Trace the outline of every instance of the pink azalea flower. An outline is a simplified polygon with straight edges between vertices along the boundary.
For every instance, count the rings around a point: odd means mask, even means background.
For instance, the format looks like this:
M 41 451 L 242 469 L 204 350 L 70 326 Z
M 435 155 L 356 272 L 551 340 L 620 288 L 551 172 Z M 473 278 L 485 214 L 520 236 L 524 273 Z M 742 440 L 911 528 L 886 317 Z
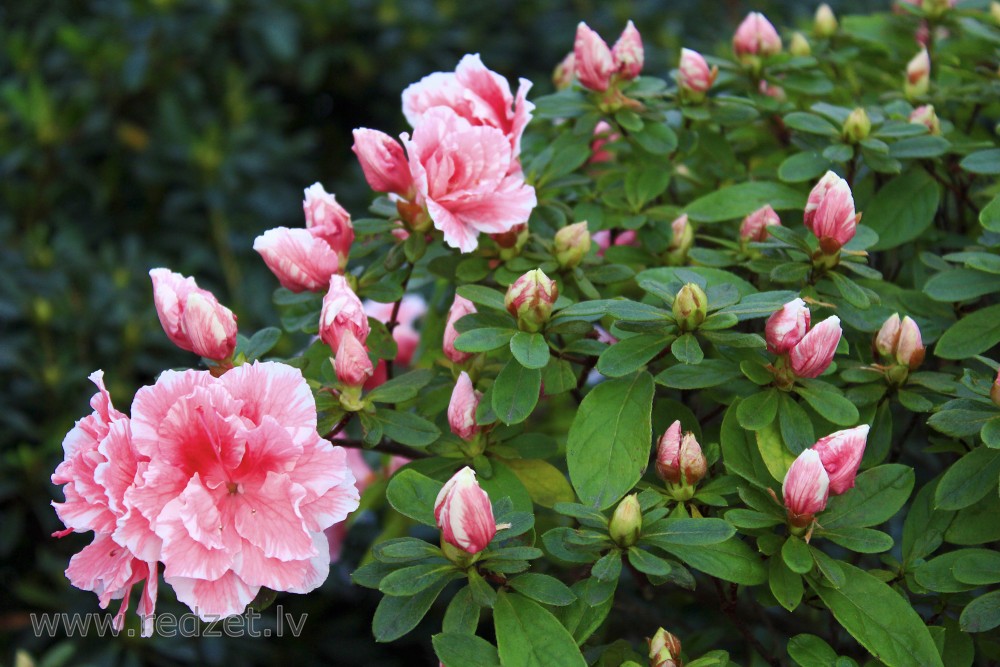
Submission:
M 316 409 L 311 390 L 298 369 L 272 362 L 239 366 L 216 379 L 205 371 L 164 372 L 154 385 L 139 390 L 132 405 L 132 428 L 134 448 L 149 461 L 136 484 L 125 493 L 125 506 L 130 509 L 132 521 L 122 522 L 116 535 L 129 545 L 142 544 L 165 564 L 164 576 L 179 598 L 203 619 L 240 614 L 262 588 L 300 593 L 311 591 L 325 581 L 329 566 L 329 551 L 324 531 L 358 507 L 358 493 L 343 449 L 331 445 L 316 433 Z
M 153 286 L 154 302 L 161 325 L 171 341 L 181 349 L 192 352 L 208 359 L 221 360 L 230 358 L 236 346 L 237 327 L 236 318 L 230 310 L 221 304 L 211 292 L 198 287 L 194 279 L 171 271 L 165 268 L 154 268 L 149 273 Z
M 782 485 L 782 495 L 790 522 L 795 526 L 803 527 L 812 523 L 815 514 L 825 509 L 828 500 L 830 480 L 818 452 L 812 449 L 806 449 L 796 458 L 787 472 Z
M 804 212 L 804 224 L 819 240 L 821 249 L 828 254 L 833 254 L 854 237 L 860 216 L 856 214 L 852 192 L 847 182 L 829 170 L 810 192 Z
M 820 439 L 811 449 L 817 452 L 829 477 L 829 490 L 831 494 L 839 495 L 854 487 L 856 476 L 863 456 L 870 427 L 866 423 L 854 428 L 838 431 Z
M 304 191 L 305 197 L 303 205 L 307 227 L 314 236 L 325 241 L 338 255 L 340 266 L 346 266 L 349 253 L 355 237 L 350 215 L 336 200 L 335 196 L 326 192 L 321 183 L 315 183 Z
M 832 316 L 811 329 L 792 349 L 789 355 L 790 365 L 796 376 L 803 378 L 815 378 L 825 372 L 831 363 L 834 356 L 842 334 L 839 317 Z
M 261 255 L 268 267 L 277 278 L 282 286 L 293 292 L 318 291 L 326 288 L 332 276 L 342 270 L 341 261 L 336 251 L 324 240 L 316 236 L 309 229 L 279 227 L 269 230 L 254 240 L 253 249 Z
M 497 529 L 488 495 L 478 484 L 474 471 L 470 467 L 465 467 L 456 473 L 443 487 L 436 498 L 434 512 L 436 521 L 446 542 L 471 554 L 475 554 L 485 549 L 496 533 Z

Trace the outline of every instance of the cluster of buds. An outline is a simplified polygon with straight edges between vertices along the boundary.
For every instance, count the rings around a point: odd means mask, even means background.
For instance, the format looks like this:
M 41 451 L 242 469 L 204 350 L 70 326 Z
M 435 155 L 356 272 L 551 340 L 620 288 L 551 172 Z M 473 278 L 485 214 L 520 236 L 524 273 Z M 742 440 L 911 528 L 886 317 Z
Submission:
M 733 50 L 737 58 L 742 64 L 755 72 L 759 72 L 762 62 L 762 58 L 775 55 L 782 51 L 782 41 L 776 30 L 763 14 L 756 12 L 751 12 L 738 27 L 733 38 Z
M 854 237 L 861 215 L 856 213 L 853 196 L 849 184 L 832 171 L 828 171 L 810 192 L 804 211 L 803 221 L 805 225 L 819 241 L 819 252 L 813 259 L 814 263 L 825 267 L 834 266 L 839 260 L 839 250 Z
M 342 388 L 340 400 L 346 410 L 356 411 L 361 409 L 360 397 L 362 388 L 373 374 L 374 369 L 366 348 L 367 339 L 370 332 L 370 325 L 362 303 L 343 276 L 334 274 L 329 281 L 329 289 L 323 300 L 319 325 L 319 337 L 335 352 L 334 367 Z
M 586 220 L 561 228 L 554 237 L 554 249 L 558 263 L 563 269 L 572 269 L 579 265 L 590 250 L 591 244 L 591 237 Z
M 504 527 L 496 525 L 488 493 L 479 486 L 474 470 L 468 467 L 464 467 L 452 476 L 439 493 L 434 504 L 434 516 L 442 537 L 442 549 L 451 560 L 461 563 L 467 563 L 470 556 L 477 554 L 487 547 L 499 528 Z
M 718 75 L 718 67 L 714 66 L 710 69 L 703 56 L 699 53 L 690 49 L 682 48 L 679 65 L 678 82 L 679 91 L 683 99 L 691 102 L 698 103 L 704 100 L 707 93 L 714 83 Z
M 217 363 L 213 370 L 224 371 L 232 366 L 231 358 L 237 343 L 237 327 L 235 315 L 226 307 L 220 304 L 211 292 L 198 287 L 195 280 L 164 268 L 154 268 L 149 273 L 153 284 L 154 302 L 160 322 L 169 339 L 179 348 L 192 352 Z
M 910 123 L 923 124 L 928 130 L 929 134 L 934 135 L 941 135 L 941 129 L 940 121 L 936 114 L 933 105 L 922 105 L 913 110 L 908 119 Z
M 667 264 L 673 266 L 680 266 L 685 264 L 688 253 L 694 243 L 694 231 L 687 214 L 683 214 L 671 223 L 671 240 L 667 250 L 665 259 Z
M 707 471 L 707 461 L 693 432 L 682 433 L 680 420 L 671 425 L 660 439 L 657 447 L 655 467 L 657 475 L 666 482 L 668 490 L 675 499 L 681 501 L 690 499 L 694 495 L 695 487 L 704 477 Z
M 619 84 L 628 82 L 636 78 L 642 70 L 644 59 L 644 49 L 640 33 L 630 20 L 612 48 L 594 31 L 583 22 L 578 25 L 571 59 L 567 56 L 557 71 L 557 86 L 570 80 L 568 73 L 570 69 L 582 86 L 590 90 L 603 94 L 603 106 L 609 111 L 630 105 L 631 101 L 624 97 L 619 90 Z
M 814 16 L 813 31 L 816 36 L 823 38 L 829 38 L 835 34 L 839 26 L 838 21 L 834 13 L 828 4 L 824 3 L 817 8 Z
M 460 334 L 455 327 L 456 322 L 463 317 L 477 312 L 472 302 L 456 294 L 452 305 L 449 310 L 444 332 L 442 346 L 445 355 L 453 364 L 462 364 L 472 358 L 473 353 L 457 350 L 453 344 Z
M 507 310 L 517 321 L 518 327 L 523 331 L 534 333 L 540 331 L 549 320 L 555 303 L 558 297 L 558 286 L 539 269 L 535 269 L 526 273 L 509 286 L 505 296 L 505 305 Z
M 864 453 L 870 427 L 866 423 L 853 428 L 839 431 L 822 438 L 812 447 L 802 452 L 791 465 L 782 483 L 782 495 L 792 533 L 805 534 L 808 541 L 816 514 L 824 510 L 830 495 L 839 495 L 852 488 Z
M 849 115 L 845 121 L 842 128 L 842 137 L 846 142 L 854 144 L 859 143 L 868 137 L 871 131 L 872 124 L 870 118 L 864 108 L 858 106 Z
M 765 331 L 768 350 L 780 357 L 772 368 L 778 388 L 789 389 L 797 378 L 815 378 L 825 372 L 832 362 L 842 334 L 839 317 L 833 316 L 811 328 L 811 312 L 801 298 L 796 298 L 771 315 L 767 321 Z
M 650 667 L 682 667 L 680 658 L 682 647 L 681 642 L 676 636 L 660 627 L 651 639 L 647 639 L 649 650 L 649 661 Z
M 882 326 L 874 340 L 874 349 L 883 361 L 886 376 L 892 384 L 900 385 L 904 383 L 910 371 L 919 367 L 924 360 L 925 350 L 919 328 L 916 322 L 908 316 L 901 319 L 895 312 Z
M 345 271 L 349 252 L 354 239 L 354 232 L 349 213 L 338 204 L 334 195 L 328 193 L 317 183 L 305 190 L 303 206 L 307 228 L 293 228 L 280 227 L 269 230 L 255 239 L 253 247 L 260 255 L 283 287 L 293 292 L 320 291 L 328 285 L 331 276 Z
M 707 296 L 702 288 L 694 283 L 686 283 L 676 295 L 672 307 L 673 314 L 678 327 L 681 332 L 688 332 L 697 329 L 705 320 L 707 316 Z
M 907 99 L 911 100 L 921 97 L 929 91 L 931 63 L 929 54 L 926 48 L 922 48 L 920 52 L 913 57 L 907 64 L 904 85 L 904 92 Z
M 618 546 L 625 548 L 631 547 L 637 543 L 641 534 L 642 526 L 642 516 L 641 507 L 636 494 L 630 494 L 621 500 L 614 512 L 609 523 L 609 535 Z
M 468 373 L 462 370 L 453 390 L 447 412 L 448 419 L 450 428 L 454 434 L 466 442 L 471 442 L 477 439 L 481 429 L 476 422 L 476 412 L 483 394 L 475 389 Z
M 765 205 L 746 216 L 740 226 L 739 231 L 740 243 L 744 250 L 750 242 L 761 242 L 766 241 L 769 235 L 767 228 L 771 226 L 781 226 L 781 221 L 778 215 L 770 205 Z

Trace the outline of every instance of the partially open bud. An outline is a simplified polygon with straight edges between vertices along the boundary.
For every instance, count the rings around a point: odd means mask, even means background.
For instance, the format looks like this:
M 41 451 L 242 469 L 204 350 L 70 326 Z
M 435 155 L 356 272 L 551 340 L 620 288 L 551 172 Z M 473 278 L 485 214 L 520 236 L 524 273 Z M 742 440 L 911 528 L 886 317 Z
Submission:
M 408 198 L 414 186 L 413 179 L 404 150 L 400 143 L 385 133 L 367 128 L 358 128 L 353 131 L 354 141 L 352 148 L 360 163 L 365 177 L 370 187 L 377 192 L 392 193 Z
M 739 232 L 741 240 L 745 242 L 764 242 L 768 237 L 767 226 L 781 226 L 780 218 L 773 208 L 769 205 L 765 205 L 759 209 L 746 216 L 741 224 Z
M 561 268 L 573 268 L 579 265 L 590 249 L 591 243 L 591 238 L 586 221 L 582 221 L 562 228 L 555 234 L 554 243 L 556 256 Z
M 780 53 L 782 46 L 781 39 L 773 25 L 760 12 L 750 12 L 737 29 L 733 38 L 733 47 L 735 55 L 743 64 L 753 64 L 756 57 L 765 57 Z
M 650 667 L 678 667 L 682 648 L 681 642 L 676 636 L 662 628 L 659 628 L 651 639 L 648 639 Z
M 821 251 L 827 255 L 834 255 L 854 237 L 860 216 L 855 211 L 853 195 L 847 181 L 839 177 L 833 171 L 828 171 L 809 194 L 803 217 L 805 226 L 818 238 Z
M 685 99 L 694 102 L 699 102 L 704 100 L 706 93 L 712 86 L 718 74 L 718 67 L 714 66 L 710 69 L 703 56 L 699 53 L 690 49 L 682 48 L 679 66 L 678 83 L 679 89 Z
M 901 321 L 897 313 L 892 315 L 882 326 L 875 339 L 875 347 L 877 351 L 884 359 L 908 368 L 912 370 L 917 368 L 922 364 L 925 354 L 925 350 L 919 328 L 915 321 L 908 316 L 904 317 Z
M 565 90 L 571 86 L 575 76 L 575 57 L 572 51 L 557 65 L 552 76 L 553 85 L 557 91 Z
M 609 530 L 610 536 L 619 546 L 627 548 L 636 544 L 641 533 L 642 523 L 641 507 L 635 493 L 624 497 L 615 510 L 610 521 Z
M 909 122 L 921 124 L 927 127 L 928 131 L 931 135 L 941 135 L 941 130 L 940 121 L 936 114 L 933 105 L 924 105 L 916 108 L 909 116 Z
M 328 285 L 331 276 L 344 270 L 340 257 L 327 241 L 315 235 L 308 229 L 279 227 L 267 231 L 255 239 L 253 249 L 260 254 L 266 264 L 284 288 L 297 293 L 305 291 L 320 291 Z
M 526 273 L 509 286 L 505 296 L 505 305 L 509 313 L 517 319 L 518 325 L 521 330 L 531 332 L 539 332 L 548 321 L 555 302 L 558 297 L 558 288 L 555 282 L 548 278 L 539 268 Z
M 924 95 L 929 91 L 929 80 L 931 65 L 929 54 L 926 48 L 922 48 L 921 51 L 910 60 L 906 68 L 906 76 L 904 84 L 904 92 L 907 98 L 911 100 Z
M 450 427 L 453 433 L 467 442 L 472 440 L 480 433 L 480 428 L 476 422 L 476 413 L 482 394 L 475 390 L 468 374 L 462 371 L 453 390 L 447 413 Z
M 686 283 L 675 297 L 672 308 L 674 317 L 680 330 L 684 332 L 695 330 L 707 318 L 707 296 L 701 287 L 693 283 Z
M 364 345 L 357 339 L 352 331 L 345 329 L 336 352 L 334 365 L 338 380 L 346 386 L 359 387 L 364 385 L 374 372 L 373 366 Z
M 804 528 L 813 522 L 815 514 L 825 509 L 828 500 L 830 480 L 818 452 L 812 449 L 807 449 L 802 452 L 791 465 L 782 483 L 782 494 L 789 521 L 795 528 Z
M 800 32 L 794 32 L 789 47 L 789 52 L 793 55 L 799 57 L 805 57 L 811 55 L 811 46 L 805 36 Z
M 801 298 L 796 298 L 771 315 L 765 324 L 765 334 L 768 350 L 773 353 L 781 355 L 787 353 L 799 343 L 809 330 L 811 317 L 809 309 Z
M 850 114 L 843 125 L 842 134 L 844 140 L 850 143 L 858 143 L 869 136 L 871 129 L 871 121 L 866 111 L 861 107 L 856 107 Z
M 335 275 L 330 278 L 328 292 L 324 297 L 320 316 L 319 337 L 334 350 L 338 350 L 345 331 L 350 331 L 363 346 L 366 342 L 371 329 L 362 303 L 350 287 L 342 275 Z
M 470 554 L 475 554 L 485 549 L 496 533 L 497 529 L 488 494 L 478 484 L 474 471 L 468 467 L 464 467 L 453 476 L 443 487 L 436 498 L 434 508 L 435 519 L 445 542 Z
M 336 200 L 335 196 L 326 192 L 321 183 L 315 183 L 304 191 L 303 207 L 307 227 L 313 235 L 326 241 L 337 254 L 340 266 L 346 266 L 349 253 L 355 237 L 350 215 Z
M 854 486 L 857 473 L 865 450 L 867 438 L 870 428 L 866 423 L 854 428 L 838 431 L 820 439 L 811 449 L 818 453 L 829 480 L 829 492 L 834 495 L 842 494 Z
M 616 73 L 624 80 L 631 80 L 637 77 L 641 71 L 644 63 L 644 49 L 641 36 L 630 19 L 613 47 L 611 53 Z
M 198 287 L 195 280 L 164 268 L 156 268 L 148 272 L 152 281 L 154 302 L 160 322 L 169 339 L 180 348 L 211 360 L 223 360 L 231 357 L 236 346 L 237 330 L 236 318 L 230 310 L 221 304 L 211 292 Z
M 472 302 L 456 294 L 452 305 L 449 311 L 445 327 L 442 346 L 445 356 L 454 363 L 459 364 L 463 363 L 472 357 L 474 353 L 457 350 L 454 344 L 460 333 L 455 329 L 455 323 L 464 316 L 477 312 Z
M 817 9 L 814 19 L 813 29 L 815 34 L 820 37 L 827 38 L 836 33 L 838 26 L 838 21 L 832 10 L 827 3 L 823 3 Z
M 832 362 L 842 334 L 839 317 L 832 316 L 811 329 L 792 349 L 789 355 L 790 364 L 795 375 L 801 378 L 815 378 L 825 372 Z
M 694 487 L 707 473 L 707 461 L 693 432 L 681 433 L 681 424 L 676 420 L 667 430 L 659 441 L 656 456 L 656 471 L 659 477 L 670 484 L 683 487 Z

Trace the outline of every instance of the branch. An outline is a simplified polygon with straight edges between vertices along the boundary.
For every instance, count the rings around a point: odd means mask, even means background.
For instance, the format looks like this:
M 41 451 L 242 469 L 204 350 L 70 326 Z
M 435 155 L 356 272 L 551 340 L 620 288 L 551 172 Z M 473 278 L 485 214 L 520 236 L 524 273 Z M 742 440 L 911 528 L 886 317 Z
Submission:
M 775 667 L 780 667 L 780 663 L 776 659 L 751 632 L 744 620 L 739 614 L 737 609 L 738 601 L 735 584 L 731 585 L 732 599 L 726 594 L 719 579 L 712 577 L 720 603 L 720 609 L 739 631 L 751 648 L 755 651 L 769 664 Z
M 402 296 L 394 303 L 389 320 L 385 325 L 391 338 L 394 330 L 398 324 L 398 316 L 402 301 L 405 296 L 407 287 L 414 270 L 414 264 L 409 262 L 409 268 L 403 281 L 401 286 L 402 292 Z M 387 380 L 393 379 L 393 359 L 386 359 L 386 364 Z

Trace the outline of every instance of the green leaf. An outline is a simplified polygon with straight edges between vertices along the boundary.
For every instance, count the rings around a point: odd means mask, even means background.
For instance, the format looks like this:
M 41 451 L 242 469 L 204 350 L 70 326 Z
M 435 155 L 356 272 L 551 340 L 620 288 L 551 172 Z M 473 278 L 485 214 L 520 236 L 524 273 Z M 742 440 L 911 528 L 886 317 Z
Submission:
M 811 134 L 815 134 L 833 137 L 840 134 L 840 129 L 824 118 L 815 114 L 804 112 L 793 112 L 784 116 L 784 124 L 789 128 Z
M 746 585 L 760 585 L 768 579 L 766 569 L 757 554 L 735 536 L 724 542 L 713 544 L 706 544 L 693 546 L 673 544 L 663 548 L 693 568 L 705 573 L 734 583 Z
M 969 633 L 990 631 L 1000 625 L 1000 590 L 981 595 L 968 604 L 962 612 L 959 621 L 962 630 Z
M 657 375 L 655 379 L 657 383 L 676 389 L 699 389 L 713 387 L 725 384 L 739 377 L 741 373 L 738 364 L 722 359 L 706 359 L 697 365 L 679 364 L 666 369 Z
M 967 171 L 977 174 L 990 175 L 995 175 L 1000 174 L 1000 149 L 997 148 L 978 151 L 969 154 L 960 162 L 960 166 Z
M 812 634 L 799 634 L 790 639 L 787 646 L 788 655 L 801 667 L 831 667 L 837 659 L 837 653 L 822 639 Z
M 953 571 L 955 578 L 961 582 L 976 585 L 988 585 L 1000 582 L 1000 552 L 991 551 L 969 550 L 974 552 L 963 557 L 955 564 Z
M 513 424 L 522 422 L 531 414 L 538 400 L 541 383 L 541 370 L 526 368 L 515 359 L 511 359 L 500 372 L 492 388 L 492 406 L 498 418 L 505 424 Z
M 543 335 L 538 333 L 517 332 L 510 340 L 510 349 L 515 359 L 523 366 L 530 369 L 540 369 L 546 366 L 549 360 L 549 348 Z
M 434 373 L 426 369 L 418 369 L 396 377 L 383 383 L 368 393 L 365 397 L 372 402 L 391 403 L 397 403 L 407 401 L 416 397 L 422 388 L 426 386 L 434 378 Z
M 446 578 L 440 580 L 430 587 L 412 596 L 395 597 L 391 596 L 384 596 L 380 602 L 374 614 L 372 628 L 375 639 L 379 642 L 388 642 L 396 640 L 414 629 L 427 612 L 435 600 L 450 580 Z
M 739 398 L 726 410 L 720 433 L 720 441 L 724 462 L 728 471 L 746 479 L 761 488 L 768 488 L 770 481 L 770 475 L 762 460 L 757 456 L 752 444 L 748 443 L 748 435 L 739 425 L 737 415 Z
M 249 340 L 242 351 L 245 354 L 247 361 L 253 361 L 262 357 L 276 345 L 282 334 L 282 329 L 275 327 L 267 327 L 256 332 Z
M 940 302 L 951 303 L 973 299 L 985 295 L 1000 291 L 1000 276 L 968 268 L 957 268 L 948 271 L 944 271 L 933 276 L 925 283 L 923 291 L 932 299 Z
M 735 530 L 731 524 L 724 520 L 716 518 L 671 518 L 659 520 L 644 528 L 641 538 L 641 542 L 662 548 L 666 548 L 673 545 L 685 545 L 689 546 L 715 544 L 723 542 L 734 536 Z
M 473 599 L 472 590 L 466 585 L 456 593 L 447 607 L 442 623 L 442 629 L 444 633 L 459 633 L 467 635 L 474 635 L 478 626 L 480 618 L 480 607 Z
M 889 156 L 898 159 L 912 159 L 936 157 L 945 153 L 951 145 L 949 141 L 940 136 L 924 135 L 902 139 L 891 144 L 889 148 Z
M 777 557 L 771 557 L 769 561 L 768 572 L 769 587 L 776 600 L 788 611 L 794 611 L 801 601 L 804 587 L 801 576 L 789 569 L 783 560 Z
M 576 497 L 563 472 L 547 461 L 536 459 L 504 459 L 504 464 L 513 471 L 530 495 L 533 502 L 544 507 L 553 507 L 556 503 L 572 502 Z
M 425 525 L 436 527 L 433 509 L 435 500 L 444 484 L 412 470 L 404 469 L 396 473 L 390 481 L 386 489 L 386 497 L 392 507 L 402 514 Z
M 962 582 L 957 579 L 954 572 L 956 565 L 966 558 L 973 554 L 982 553 L 986 554 L 991 552 L 981 549 L 963 549 L 938 556 L 922 564 L 914 570 L 915 580 L 922 586 L 932 591 L 944 593 L 957 593 L 974 589 L 978 585 Z
M 826 510 L 817 518 L 824 529 L 832 530 L 843 527 L 861 528 L 881 524 L 895 515 L 910 496 L 914 483 L 914 469 L 900 464 L 888 464 L 873 468 L 858 475 L 855 481 L 855 488 L 848 490 L 844 494 L 830 498 Z
M 788 451 L 781 439 L 779 428 L 773 421 L 767 425 L 757 430 L 754 435 L 761 458 L 771 476 L 778 482 L 782 482 L 795 457 Z
M 496 310 L 506 312 L 506 307 L 504 303 L 504 294 L 493 289 L 479 285 L 464 285 L 457 288 L 457 293 L 476 304 L 484 306 Z
M 738 406 L 737 415 L 740 424 L 743 428 L 754 431 L 760 430 L 773 422 L 777 413 L 779 402 L 779 391 L 772 388 L 754 394 L 742 400 Z
M 808 545 L 800 538 L 793 535 L 788 537 L 781 549 L 781 553 L 782 559 L 791 571 L 800 574 L 807 574 L 812 570 L 813 564 L 813 559 Z
M 385 436 L 400 443 L 416 447 L 424 447 L 436 441 L 441 436 L 440 431 L 436 425 L 413 413 L 388 409 L 383 407 L 378 409 L 374 416 L 381 425 Z
M 507 667 L 587 667 L 574 639 L 562 624 L 544 608 L 528 599 L 517 594 L 500 592 L 494 610 L 494 619 L 498 648 L 501 664 Z
M 953 512 L 940 511 L 933 508 L 933 500 L 937 483 L 936 479 L 922 487 L 911 502 L 903 527 L 902 540 L 902 554 L 904 563 L 911 563 L 924 558 L 936 551 L 943 541 L 945 533 L 949 528 L 955 515 Z
M 377 560 L 388 563 L 406 563 L 431 557 L 441 557 L 441 550 L 436 546 L 418 538 L 402 537 L 379 542 L 372 546 L 373 555 Z
M 940 187 L 923 169 L 915 167 L 895 178 L 879 190 L 863 212 L 864 222 L 878 233 L 879 240 L 872 249 L 881 250 L 897 247 L 918 238 L 932 223 L 940 201 Z
M 859 419 L 859 413 L 854 404 L 830 385 L 824 383 L 807 380 L 800 380 L 800 384 L 793 389 L 801 397 L 820 415 L 825 419 L 835 424 L 843 426 L 850 426 L 856 424 Z
M 945 359 L 964 359 L 984 352 L 1000 342 L 1000 304 L 995 304 L 970 313 L 951 326 L 940 338 L 935 348 L 935 355 Z
M 653 122 L 655 123 L 646 123 L 640 132 L 630 134 L 629 137 L 645 151 L 654 155 L 666 155 L 676 150 L 678 143 L 677 137 L 673 130 L 665 123 Z
M 965 508 L 975 503 L 991 491 L 996 492 L 1000 470 L 1000 450 L 978 447 L 965 455 L 948 469 L 938 483 L 935 496 L 935 507 L 939 509 L 954 510 Z
M 379 585 L 379 590 L 386 595 L 395 596 L 412 596 L 444 580 L 449 581 L 462 575 L 452 563 L 423 563 L 394 571 L 382 579 Z
M 807 413 L 789 394 L 782 392 L 778 413 L 781 436 L 786 447 L 793 455 L 797 455 L 814 444 L 817 440 L 812 423 Z
M 570 588 L 554 577 L 547 575 L 535 573 L 524 573 L 509 580 L 509 585 L 515 590 L 525 596 L 542 603 L 557 606 L 565 606 L 574 602 L 577 598 Z
M 718 222 L 741 218 L 767 204 L 771 205 L 775 210 L 804 209 L 806 198 L 804 194 L 784 184 L 762 181 L 752 181 L 724 187 L 696 200 L 686 207 L 686 212 L 692 221 L 705 222 Z
M 638 370 L 664 349 L 673 339 L 657 334 L 640 334 L 622 340 L 607 348 L 598 359 L 597 370 L 602 374 L 608 377 L 620 377 L 631 374 Z
M 436 655 L 446 667 L 501 667 L 500 659 L 496 648 L 487 641 L 471 633 L 446 632 L 432 636 L 432 642 Z
M 842 528 L 837 530 L 820 530 L 817 534 L 849 550 L 859 553 L 882 553 L 891 549 L 894 544 L 892 537 L 886 533 L 868 528 Z
M 684 364 L 695 365 L 700 364 L 704 358 L 704 354 L 698 341 L 691 333 L 686 333 L 675 339 L 671 346 L 671 351 L 674 357 L 680 362 Z
M 846 574 L 845 582 L 839 589 L 811 583 L 814 589 L 842 626 L 866 649 L 889 667 L 911 667 L 918 664 L 924 667 L 943 667 L 943 663 L 928 629 L 909 602 L 886 584 L 865 571 L 845 563 L 840 563 Z
M 487 327 L 470 330 L 460 334 L 455 340 L 454 344 L 457 350 L 476 353 L 492 351 L 508 344 L 512 337 L 520 333 L 514 329 Z
M 632 210 L 636 212 L 640 211 L 651 201 L 664 192 L 669 184 L 671 172 L 665 169 L 652 169 L 642 165 L 638 165 L 626 173 L 625 184 L 625 190 L 626 198 Z
M 637 570 L 646 574 L 654 576 L 666 576 L 671 572 L 672 568 L 671 564 L 667 561 L 649 552 L 634 546 L 629 548 L 628 553 L 629 563 Z
M 995 232 L 1000 232 L 1000 195 L 996 195 L 982 210 L 979 217 L 980 224 L 987 230 Z
M 859 309 L 866 309 L 872 304 L 866 292 L 858 285 L 854 281 L 839 273 L 832 272 L 827 275 L 847 303 Z
M 832 167 L 833 163 L 818 153 L 812 152 L 801 152 L 793 155 L 785 159 L 778 168 L 778 178 L 784 182 L 797 183 L 815 180 Z
M 590 391 L 581 403 L 569 431 L 566 452 L 570 479 L 581 500 L 600 509 L 608 508 L 624 496 L 638 481 L 648 462 L 652 436 L 651 415 L 654 386 L 649 373 L 641 372 L 630 378 L 621 378 L 603 382 Z

